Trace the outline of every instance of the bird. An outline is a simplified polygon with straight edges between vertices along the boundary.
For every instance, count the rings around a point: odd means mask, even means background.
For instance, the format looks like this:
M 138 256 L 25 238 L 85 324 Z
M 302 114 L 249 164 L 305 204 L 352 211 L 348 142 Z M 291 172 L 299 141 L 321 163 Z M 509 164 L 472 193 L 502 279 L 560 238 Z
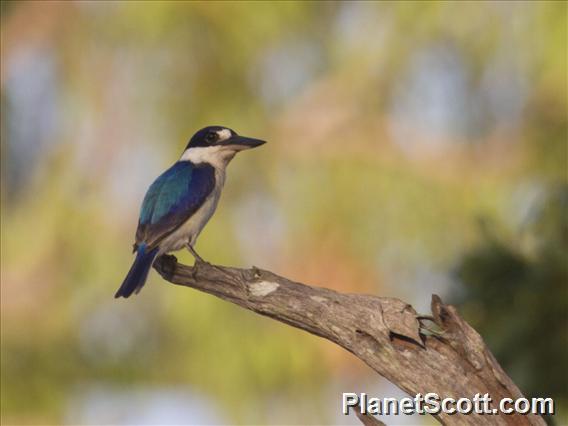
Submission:
M 133 251 L 137 255 L 127 275 L 116 293 L 114 298 L 127 297 L 140 291 L 145 283 L 152 265 L 159 256 L 185 248 L 193 255 L 197 264 L 204 261 L 197 253 L 194 248 L 197 238 L 204 227 L 215 212 L 225 181 L 227 166 L 238 152 L 263 145 L 266 141 L 238 135 L 234 130 L 221 126 L 208 126 L 196 132 L 191 138 L 178 161 L 153 181 L 146 193 L 141 206 Z

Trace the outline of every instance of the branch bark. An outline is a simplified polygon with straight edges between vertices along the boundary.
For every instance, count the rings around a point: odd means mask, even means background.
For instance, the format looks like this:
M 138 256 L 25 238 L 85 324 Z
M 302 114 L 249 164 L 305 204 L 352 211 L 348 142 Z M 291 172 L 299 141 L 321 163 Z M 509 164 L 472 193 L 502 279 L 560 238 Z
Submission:
M 490 395 L 494 408 L 500 399 L 507 397 L 515 399 L 524 396 L 496 361 L 479 334 L 461 318 L 453 306 L 445 305 L 437 295 L 432 296 L 432 319 L 443 333 L 428 335 L 421 326 L 420 317 L 410 305 L 398 299 L 357 294 L 344 294 L 329 289 L 300 284 L 259 268 L 245 269 L 200 264 L 197 268 L 179 264 L 174 256 L 163 256 L 154 263 L 154 268 L 169 282 L 203 291 L 252 311 L 306 331 L 334 342 L 352 353 L 378 373 L 412 396 L 433 392 L 441 397 L 472 398 L 477 393 Z M 489 415 L 470 414 L 466 415 L 441 413 L 434 416 L 441 424 L 464 425 L 545 425 L 543 419 L 536 415 L 503 414 Z

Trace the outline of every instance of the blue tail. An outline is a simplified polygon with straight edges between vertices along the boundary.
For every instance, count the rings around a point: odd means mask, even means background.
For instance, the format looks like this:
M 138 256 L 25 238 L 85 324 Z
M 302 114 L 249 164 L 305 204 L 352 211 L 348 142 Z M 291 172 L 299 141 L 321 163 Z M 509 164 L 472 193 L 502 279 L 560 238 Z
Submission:
M 138 248 L 136 258 L 124 281 L 116 293 L 115 298 L 123 297 L 127 298 L 135 292 L 138 293 L 145 283 L 150 269 L 158 252 L 158 248 L 157 247 L 147 252 L 145 244 L 141 244 Z

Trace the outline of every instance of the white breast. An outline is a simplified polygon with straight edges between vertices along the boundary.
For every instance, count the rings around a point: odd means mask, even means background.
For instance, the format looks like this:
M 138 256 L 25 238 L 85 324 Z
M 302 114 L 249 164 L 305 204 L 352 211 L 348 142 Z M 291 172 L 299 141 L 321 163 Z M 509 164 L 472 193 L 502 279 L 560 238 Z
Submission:
M 215 188 L 200 208 L 180 227 L 160 243 L 160 254 L 168 253 L 179 250 L 185 247 L 188 242 L 193 246 L 198 236 L 215 211 L 221 194 L 225 179 L 225 167 L 215 167 Z

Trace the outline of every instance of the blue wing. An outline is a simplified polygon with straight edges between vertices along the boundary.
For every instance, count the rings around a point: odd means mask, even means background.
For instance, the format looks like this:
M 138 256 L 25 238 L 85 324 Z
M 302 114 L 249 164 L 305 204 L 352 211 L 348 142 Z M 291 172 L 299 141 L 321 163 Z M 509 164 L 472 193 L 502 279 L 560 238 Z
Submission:
M 146 194 L 141 208 L 138 228 L 136 234 L 136 246 L 145 243 L 149 249 L 157 246 L 162 240 L 173 232 L 185 222 L 203 203 L 213 190 L 215 186 L 215 171 L 213 166 L 204 163 L 196 165 L 186 161 L 182 161 L 175 164 L 156 179 L 150 187 Z

